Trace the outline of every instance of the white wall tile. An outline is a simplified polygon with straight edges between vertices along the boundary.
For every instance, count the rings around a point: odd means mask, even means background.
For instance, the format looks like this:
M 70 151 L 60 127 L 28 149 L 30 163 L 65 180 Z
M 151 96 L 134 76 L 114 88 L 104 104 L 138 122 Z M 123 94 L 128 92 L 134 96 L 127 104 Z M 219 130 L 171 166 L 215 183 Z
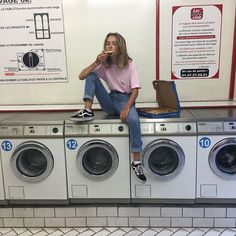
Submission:
M 171 207 L 165 208 L 166 207 L 162 208 L 161 209 L 161 217 L 182 217 L 182 208 L 176 207 Z
M 24 227 L 24 225 L 23 218 L 4 218 L 3 221 L 4 227 Z
M 226 217 L 226 208 L 205 208 L 205 217 Z
M 227 213 L 226 217 L 236 217 L 236 208 L 227 208 Z
M 192 218 L 171 218 L 171 227 L 192 227 Z
M 81 217 L 91 217 L 96 216 L 96 207 L 78 207 L 80 208 L 76 208 L 76 216 Z
M 65 219 L 63 218 L 45 218 L 45 226 L 48 227 L 65 227 Z
M 125 207 L 119 207 L 118 210 L 118 216 L 139 216 L 139 207 L 127 207 L 129 208 Z
M 13 208 L 13 216 L 16 217 L 34 217 L 33 208 Z
M 3 224 L 3 219 L 0 219 L 0 227 L 1 227 L 5 226 Z
M 86 219 L 84 218 L 66 218 L 66 227 L 85 227 L 86 225 Z
M 53 208 L 34 208 L 34 211 L 35 217 L 55 217 L 55 209 Z
M 193 227 L 213 227 L 213 222 L 214 224 L 213 218 L 193 218 Z
M 118 216 L 118 212 L 117 207 L 97 207 L 97 216 Z
M 101 218 L 87 218 L 87 226 L 90 227 L 103 227 L 107 226 L 107 218 L 103 218 L 105 217 Z
M 128 217 L 108 217 L 108 226 L 111 227 L 127 227 L 128 225 Z
M 143 216 L 149 217 L 147 216 L 152 217 L 160 217 L 160 207 L 140 207 L 140 214 L 141 218 Z
M 183 217 L 204 217 L 204 208 L 183 208 Z
M 170 227 L 170 218 L 150 218 L 150 227 Z
M 59 208 L 55 208 L 55 217 L 75 217 L 75 208 L 71 207 L 72 208 L 68 207 L 63 207 Z
M 231 218 L 215 218 L 214 227 L 225 227 L 223 228 L 228 227 L 235 227 L 235 219 Z
M 24 218 L 24 223 L 25 227 L 45 227 L 45 225 L 44 218 Z
M 132 227 L 149 227 L 150 223 L 149 225 L 149 218 L 145 217 L 147 218 L 141 217 L 130 217 L 129 220 L 129 226 Z
M 0 217 L 13 217 L 13 209 L 11 208 L 1 208 L 0 211 Z

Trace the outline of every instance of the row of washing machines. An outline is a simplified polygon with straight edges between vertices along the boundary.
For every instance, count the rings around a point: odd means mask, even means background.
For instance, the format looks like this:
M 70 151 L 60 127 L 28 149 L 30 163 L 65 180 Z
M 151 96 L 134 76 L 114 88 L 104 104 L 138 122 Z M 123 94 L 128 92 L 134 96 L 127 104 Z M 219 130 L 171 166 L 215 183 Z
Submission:
M 108 116 L 101 112 L 95 112 L 95 120 L 82 123 L 73 123 L 67 119 L 72 113 L 64 112 L 44 112 L 0 113 L 0 141 L 1 145 L 0 178 L 0 204 L 57 204 L 80 203 L 190 203 L 200 202 L 213 203 L 217 202 L 232 203 L 236 202 L 236 109 L 193 109 L 191 110 L 182 110 L 179 118 L 153 119 L 140 118 L 143 144 L 142 161 L 146 171 L 147 179 L 146 184 L 138 182 L 130 168 L 131 159 L 128 127 L 117 117 Z

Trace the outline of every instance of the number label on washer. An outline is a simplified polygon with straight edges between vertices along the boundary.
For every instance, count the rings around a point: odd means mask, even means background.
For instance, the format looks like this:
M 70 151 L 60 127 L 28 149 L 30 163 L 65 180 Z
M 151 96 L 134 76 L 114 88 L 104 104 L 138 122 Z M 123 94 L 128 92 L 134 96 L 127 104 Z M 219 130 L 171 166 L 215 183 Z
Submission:
M 75 150 L 78 146 L 78 142 L 76 140 L 72 139 L 71 139 L 67 141 L 67 148 L 71 150 Z
M 208 148 L 211 144 L 211 140 L 209 138 L 205 137 L 204 137 L 200 139 L 199 142 L 200 147 L 204 148 Z
M 4 151 L 10 151 L 12 148 L 13 147 L 11 142 L 7 140 L 6 140 L 2 142 L 1 146 Z

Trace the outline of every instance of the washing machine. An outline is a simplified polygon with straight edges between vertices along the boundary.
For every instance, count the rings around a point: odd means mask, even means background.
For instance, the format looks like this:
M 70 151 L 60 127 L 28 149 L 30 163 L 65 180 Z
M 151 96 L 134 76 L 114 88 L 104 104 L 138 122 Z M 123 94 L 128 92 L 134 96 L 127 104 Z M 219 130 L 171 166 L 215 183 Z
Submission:
M 68 181 L 68 194 L 70 202 L 87 203 L 109 203 L 113 202 L 118 203 L 125 203 L 130 202 L 130 166 L 129 143 L 129 134 L 127 124 L 121 123 L 120 118 L 108 119 L 104 112 L 104 117 L 98 116 L 98 113 L 95 113 L 95 120 L 90 122 L 82 123 L 74 123 L 70 121 L 65 121 L 65 136 L 66 158 Z
M 139 182 L 132 171 L 131 175 L 131 194 L 132 202 L 137 203 L 193 203 L 195 198 L 195 190 L 196 158 L 196 124 L 195 119 L 188 111 L 182 111 L 180 118 L 154 119 L 140 119 L 143 144 L 142 163 L 146 172 L 147 180 L 145 184 Z
M 5 190 L 5 195 L 9 203 L 15 204 L 21 203 L 25 204 L 36 203 L 56 203 L 61 204 L 68 203 L 66 177 L 65 154 L 63 133 L 64 123 L 64 117 L 69 117 L 63 113 L 36 113 L 21 113 L 15 117 L 1 123 L 0 128 L 0 137 L 2 161 L 3 175 Z
M 236 203 L 236 191 L 235 187 L 236 183 L 236 109 L 231 108 L 229 109 L 224 109 L 194 109 L 193 112 L 198 120 L 197 122 L 198 134 L 197 157 L 197 179 L 196 198 L 196 202 L 219 203 Z
M 2 163 L 1 150 L 0 153 L 0 205 L 6 205 L 7 203 L 7 201 L 5 197 L 5 193 L 3 179 L 2 167 Z M 0 125 L 2 121 L 3 123 L 3 121 L 15 116 L 17 114 L 15 113 L 2 112 L 1 114 L 0 112 Z

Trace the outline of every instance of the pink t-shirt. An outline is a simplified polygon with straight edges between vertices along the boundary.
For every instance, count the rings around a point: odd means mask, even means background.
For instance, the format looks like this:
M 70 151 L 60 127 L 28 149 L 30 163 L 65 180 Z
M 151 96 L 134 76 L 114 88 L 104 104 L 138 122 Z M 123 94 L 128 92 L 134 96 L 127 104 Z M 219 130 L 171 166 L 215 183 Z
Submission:
M 111 91 L 118 91 L 124 93 L 130 93 L 132 88 L 141 88 L 141 86 L 136 66 L 134 62 L 130 62 L 125 68 L 121 69 L 116 65 L 112 64 L 110 68 L 106 68 L 100 64 L 94 71 L 98 76 L 106 82 L 108 86 Z

